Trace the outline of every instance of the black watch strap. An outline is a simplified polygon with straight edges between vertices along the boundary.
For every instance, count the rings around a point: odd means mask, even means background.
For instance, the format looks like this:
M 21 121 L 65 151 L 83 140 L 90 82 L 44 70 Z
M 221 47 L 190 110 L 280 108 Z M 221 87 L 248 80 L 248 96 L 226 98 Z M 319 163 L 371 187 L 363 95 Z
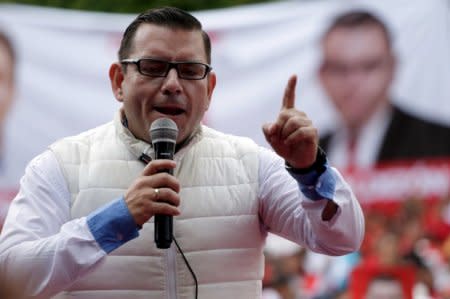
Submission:
M 306 174 L 311 172 L 312 171 L 316 171 L 319 175 L 323 173 L 326 169 L 326 165 L 327 161 L 326 153 L 319 146 L 317 149 L 316 159 L 314 163 L 310 166 L 306 168 L 295 168 L 291 166 L 286 162 L 286 169 L 290 172 L 296 174 Z

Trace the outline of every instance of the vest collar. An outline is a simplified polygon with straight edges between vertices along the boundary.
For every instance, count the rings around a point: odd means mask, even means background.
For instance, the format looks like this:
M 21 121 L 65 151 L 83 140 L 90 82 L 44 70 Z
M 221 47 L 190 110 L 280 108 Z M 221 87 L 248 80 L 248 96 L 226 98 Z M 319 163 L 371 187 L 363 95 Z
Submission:
M 154 157 L 154 153 L 151 145 L 144 141 L 136 138 L 126 126 L 126 120 L 122 108 L 116 114 L 114 119 L 114 123 L 116 134 L 119 140 L 121 140 L 130 152 L 138 159 L 143 153 L 151 157 Z
M 117 137 L 121 140 L 130 152 L 138 159 L 144 154 L 154 159 L 154 151 L 152 145 L 146 142 L 135 137 L 132 133 L 127 127 L 127 121 L 122 108 L 116 114 L 114 120 L 114 124 L 116 132 Z M 180 160 L 182 155 L 191 147 L 199 141 L 203 135 L 203 127 L 202 125 L 179 147 L 177 144 L 177 149 L 175 155 L 175 160 Z

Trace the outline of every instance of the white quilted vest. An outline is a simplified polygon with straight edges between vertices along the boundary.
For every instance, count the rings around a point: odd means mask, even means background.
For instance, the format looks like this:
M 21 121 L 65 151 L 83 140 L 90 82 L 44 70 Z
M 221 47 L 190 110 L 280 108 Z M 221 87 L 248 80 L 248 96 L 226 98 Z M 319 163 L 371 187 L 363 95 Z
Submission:
M 265 235 L 261 230 L 258 215 L 258 150 L 257 145 L 248 139 L 225 135 L 206 127 L 202 128 L 189 144 L 175 154 L 177 165 L 174 174 L 181 182 L 181 215 L 174 218 L 174 235 L 186 256 L 198 279 L 200 299 L 252 299 L 261 297 L 261 282 L 264 267 L 263 246 Z M 151 147 L 146 143 L 136 139 L 121 123 L 119 113 L 114 121 L 74 137 L 64 139 L 51 146 L 61 165 L 72 196 L 72 218 L 84 216 L 108 202 L 122 196 L 129 185 L 143 171 L 144 165 L 138 158 L 143 152 L 153 156 Z M 152 218 L 140 231 L 140 236 L 112 252 L 90 273 L 77 281 L 65 292 L 60 293 L 55 298 L 104 299 L 160 299 L 194 299 L 194 280 L 175 245 L 167 250 L 156 249 L 153 238 L 154 223 Z

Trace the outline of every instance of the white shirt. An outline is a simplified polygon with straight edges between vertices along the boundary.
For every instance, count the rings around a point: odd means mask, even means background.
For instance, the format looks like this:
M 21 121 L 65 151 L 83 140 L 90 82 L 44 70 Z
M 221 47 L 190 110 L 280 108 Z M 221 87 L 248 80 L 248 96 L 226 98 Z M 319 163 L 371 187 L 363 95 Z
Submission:
M 87 225 L 86 217 L 72 219 L 70 214 L 71 198 L 63 175 L 54 154 L 50 151 L 46 151 L 30 162 L 21 181 L 20 191 L 12 203 L 0 239 L 0 273 L 14 273 L 21 277 L 28 277 L 27 281 L 21 282 L 27 293 L 43 297 L 60 292 L 76 280 L 95 268 L 96 264 L 101 262 L 107 253 L 101 249 Z M 259 174 L 259 199 L 266 208 L 277 205 L 271 199 L 271 193 L 286 194 L 292 204 L 302 206 L 317 234 L 308 234 L 303 237 L 308 244 L 315 244 L 315 250 L 330 254 L 341 254 L 336 248 L 350 248 L 346 250 L 357 250 L 362 241 L 364 230 L 364 222 L 361 209 L 349 187 L 335 169 L 331 169 L 337 179 L 334 200 L 340 208 L 329 222 L 321 221 L 321 213 L 328 200 L 311 201 L 301 196 L 295 183 L 288 186 L 280 183 L 285 176 L 284 161 L 269 150 L 261 148 L 259 156 L 260 163 Z M 294 226 L 290 220 L 286 220 L 283 235 L 298 235 L 298 229 L 303 229 Z M 342 245 L 336 236 L 336 230 L 344 232 L 348 238 Z M 283 219 L 285 215 L 275 215 L 272 217 Z M 31 263 L 33 269 L 32 274 L 28 273 Z
M 377 161 L 377 156 L 381 148 L 384 137 L 387 131 L 392 112 L 389 108 L 385 110 L 383 106 L 382 109 L 378 109 L 360 130 L 354 149 L 354 165 L 360 167 L 365 168 L 373 166 Z M 350 134 L 348 130 L 345 126 L 341 126 L 331 138 L 327 151 L 328 157 L 332 164 L 339 169 L 344 169 L 349 165 L 350 161 L 348 146 L 350 137 Z

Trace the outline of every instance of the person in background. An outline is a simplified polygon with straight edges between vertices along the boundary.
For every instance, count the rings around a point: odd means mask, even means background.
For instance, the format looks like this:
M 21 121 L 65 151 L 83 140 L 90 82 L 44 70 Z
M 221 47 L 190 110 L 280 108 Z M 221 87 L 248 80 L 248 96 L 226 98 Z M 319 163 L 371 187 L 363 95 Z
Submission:
M 341 121 L 332 132 L 324 132 L 319 142 L 327 152 L 332 163 L 343 169 L 348 166 L 369 167 L 381 162 L 431 158 L 450 158 L 450 127 L 426 120 L 410 113 L 394 104 L 389 93 L 395 74 L 397 66 L 396 58 L 392 48 L 392 35 L 383 20 L 367 10 L 352 10 L 336 17 L 326 31 L 321 41 L 323 57 L 319 72 L 319 79 L 327 95 L 339 114 Z
M 1 173 L 1 169 L 3 146 L 3 133 L 5 125 L 6 120 L 9 112 L 12 106 L 14 98 L 15 86 L 15 69 L 16 55 L 11 41 L 5 33 L 0 31 L 0 175 Z
M 381 274 L 373 278 L 372 278 L 367 287 L 366 293 L 364 299 L 405 299 L 407 298 L 404 293 L 402 283 L 399 279 L 391 275 L 383 275 Z
M 9 37 L 4 32 L 0 31 L 0 230 L 1 232 L 2 225 L 7 213 L 10 201 L 15 193 L 8 189 L 4 189 L 3 182 L 5 173 L 4 141 L 4 132 L 6 125 L 6 121 L 15 98 L 15 72 L 16 56 L 14 47 Z
M 338 171 L 329 165 L 325 154 L 318 146 L 318 131 L 305 113 L 295 108 L 295 75 L 289 79 L 277 119 L 261 128 L 274 151 L 257 145 L 247 138 L 225 134 L 200 124 L 210 104 L 217 79 L 211 67 L 211 46 L 209 37 L 195 17 L 180 9 L 167 7 L 143 12 L 125 30 L 116 62 L 112 63 L 109 73 L 113 95 L 122 104 L 113 121 L 78 135 L 58 141 L 27 165 L 20 189 L 10 208 L 0 240 L 0 273 L 8 273 L 8 279 L 22 282 L 25 294 L 41 298 L 63 298 L 76 297 L 82 299 L 105 298 L 221 298 L 248 299 L 261 297 L 264 263 L 263 246 L 269 231 L 322 254 L 339 255 L 358 250 L 364 235 L 364 219 L 361 208 L 352 191 Z M 148 129 L 160 118 L 168 118 L 176 124 L 178 130 L 174 160 L 156 159 Z M 173 240 L 168 249 L 158 249 L 153 239 L 155 215 L 173 216 Z M 173 176 L 162 170 L 173 170 Z
M 306 289 L 303 280 L 303 260 L 305 250 L 297 244 L 273 234 L 268 234 L 264 250 L 265 256 L 265 261 L 266 273 L 263 282 L 265 283 L 263 286 L 263 299 L 276 298 L 286 299 L 301 298 L 306 297 L 304 293 Z

